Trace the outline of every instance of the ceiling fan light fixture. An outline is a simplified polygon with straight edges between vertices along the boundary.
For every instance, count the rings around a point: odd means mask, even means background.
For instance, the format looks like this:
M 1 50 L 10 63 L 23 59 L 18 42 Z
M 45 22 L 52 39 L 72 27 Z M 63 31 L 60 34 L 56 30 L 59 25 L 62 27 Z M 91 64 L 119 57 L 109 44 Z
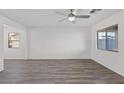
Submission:
M 69 19 L 68 20 L 72 22 L 73 21 L 75 20 L 75 16 L 71 16 L 67 18 Z

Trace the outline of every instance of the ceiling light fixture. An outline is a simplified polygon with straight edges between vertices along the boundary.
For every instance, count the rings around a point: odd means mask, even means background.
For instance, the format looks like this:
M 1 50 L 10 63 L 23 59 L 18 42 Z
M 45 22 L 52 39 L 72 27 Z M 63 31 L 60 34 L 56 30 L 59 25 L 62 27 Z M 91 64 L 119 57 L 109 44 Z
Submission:
M 70 14 L 68 18 L 68 20 L 72 22 L 73 21 L 74 21 L 76 17 L 74 16 L 76 15 Z

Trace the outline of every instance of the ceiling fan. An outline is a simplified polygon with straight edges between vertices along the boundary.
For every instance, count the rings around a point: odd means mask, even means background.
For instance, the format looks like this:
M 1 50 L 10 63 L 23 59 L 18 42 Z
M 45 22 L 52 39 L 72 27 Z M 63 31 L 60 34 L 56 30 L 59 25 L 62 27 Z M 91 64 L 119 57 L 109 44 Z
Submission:
M 56 12 L 57 14 L 67 16 L 64 18 L 57 21 L 61 22 L 67 20 L 73 23 L 75 23 L 77 17 L 78 18 L 82 18 L 86 19 L 90 18 L 90 14 L 96 13 L 97 11 L 101 11 L 101 9 L 92 9 L 89 13 L 89 15 L 77 15 L 77 13 L 82 9 L 69 9 L 70 13 L 68 14 L 66 14 L 62 12 Z

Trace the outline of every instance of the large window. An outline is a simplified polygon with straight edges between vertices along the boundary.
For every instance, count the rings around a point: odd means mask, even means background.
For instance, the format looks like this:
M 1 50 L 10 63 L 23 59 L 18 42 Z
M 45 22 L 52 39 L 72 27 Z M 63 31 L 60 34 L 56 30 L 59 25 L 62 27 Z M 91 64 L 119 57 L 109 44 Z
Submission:
M 108 27 L 97 32 L 97 48 L 103 50 L 112 51 L 117 52 L 118 50 L 118 25 L 114 25 L 110 27 Z
M 8 48 L 19 48 L 20 44 L 20 37 L 18 32 L 9 32 L 8 35 Z

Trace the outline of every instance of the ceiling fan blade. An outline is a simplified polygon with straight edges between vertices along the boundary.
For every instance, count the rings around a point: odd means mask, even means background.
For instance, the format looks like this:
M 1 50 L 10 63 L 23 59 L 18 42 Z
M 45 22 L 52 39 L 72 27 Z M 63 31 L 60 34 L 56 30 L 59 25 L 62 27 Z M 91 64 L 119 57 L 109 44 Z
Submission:
M 92 13 L 94 13 L 98 11 L 101 11 L 103 9 L 93 9 L 89 12 Z
M 89 18 L 91 16 L 89 15 L 77 15 L 74 17 L 79 18 Z
M 95 13 L 96 9 L 93 9 L 89 12 L 91 13 Z
M 61 22 L 66 20 L 68 18 L 65 18 L 58 20 L 58 22 Z
M 69 16 L 67 14 L 60 12 L 56 12 L 57 14 L 65 16 Z

